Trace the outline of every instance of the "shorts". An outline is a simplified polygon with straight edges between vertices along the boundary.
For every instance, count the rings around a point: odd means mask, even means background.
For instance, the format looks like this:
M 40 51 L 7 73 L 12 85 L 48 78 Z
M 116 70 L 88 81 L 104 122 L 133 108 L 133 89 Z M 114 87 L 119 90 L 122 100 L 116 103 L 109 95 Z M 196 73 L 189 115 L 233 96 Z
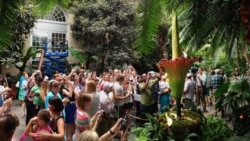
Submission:
M 126 109 L 131 110 L 133 106 L 133 103 L 131 102 L 127 103 L 125 103 L 123 109 L 125 110 Z

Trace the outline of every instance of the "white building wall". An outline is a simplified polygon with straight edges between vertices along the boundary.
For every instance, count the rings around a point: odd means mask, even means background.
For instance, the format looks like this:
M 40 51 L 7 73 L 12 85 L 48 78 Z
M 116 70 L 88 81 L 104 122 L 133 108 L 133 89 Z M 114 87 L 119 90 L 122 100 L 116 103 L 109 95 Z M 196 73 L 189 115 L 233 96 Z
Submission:
M 66 38 L 68 41 L 69 47 L 80 48 L 81 48 L 81 46 L 72 36 L 72 32 L 70 28 L 70 26 L 73 22 L 73 15 L 69 13 L 67 12 L 69 11 L 64 11 L 67 21 L 66 23 L 54 22 L 43 20 L 38 20 L 36 24 L 35 22 L 35 26 L 33 30 L 35 32 L 37 32 L 42 31 L 40 32 L 49 31 L 47 32 L 53 31 L 62 32 L 66 32 Z M 15 68 L 17 67 L 11 66 L 10 66 L 7 68 L 6 66 L 2 66 L 1 71 L 1 73 L 5 75 L 7 73 L 5 72 L 10 72 L 13 76 L 18 75 L 19 75 L 19 70 Z M 32 32 L 28 37 L 25 42 L 25 51 L 31 46 L 32 42 Z M 69 56 L 67 59 L 69 63 L 69 64 L 78 63 L 79 61 L 74 58 L 69 54 Z M 31 63 L 30 61 L 26 64 L 27 66 L 31 65 Z

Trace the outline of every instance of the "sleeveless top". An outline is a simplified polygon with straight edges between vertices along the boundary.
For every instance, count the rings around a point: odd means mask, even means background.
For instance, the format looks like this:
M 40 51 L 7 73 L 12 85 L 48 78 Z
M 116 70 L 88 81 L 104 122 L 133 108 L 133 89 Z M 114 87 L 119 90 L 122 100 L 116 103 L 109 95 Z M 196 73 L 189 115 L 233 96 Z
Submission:
M 59 93 L 61 94 L 63 100 L 64 97 L 67 97 L 69 99 L 69 103 L 67 104 L 70 104 L 70 102 L 75 102 L 75 94 L 74 90 L 71 97 L 70 97 L 64 94 L 63 94 L 62 90 L 64 89 L 69 92 L 69 90 L 63 85 L 62 85 Z
M 60 118 L 63 118 L 63 116 L 58 116 L 57 118 L 53 119 L 52 120 L 50 124 L 51 130 L 52 128 L 53 133 L 58 133 L 57 123 Z

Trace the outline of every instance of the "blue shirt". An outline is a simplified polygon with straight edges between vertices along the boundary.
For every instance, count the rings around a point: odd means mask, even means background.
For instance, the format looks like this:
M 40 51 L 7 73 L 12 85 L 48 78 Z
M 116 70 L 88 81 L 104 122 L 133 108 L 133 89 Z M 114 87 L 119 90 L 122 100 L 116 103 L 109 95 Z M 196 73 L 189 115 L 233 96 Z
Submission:
M 49 99 L 54 96 L 58 96 L 62 101 L 62 98 L 60 94 L 59 93 L 55 95 L 53 95 L 55 94 L 50 91 L 46 96 L 45 103 L 45 109 L 49 109 Z M 63 117 L 65 118 L 66 116 L 64 109 L 62 112 Z
M 23 75 L 19 78 L 19 89 L 22 85 L 22 81 L 26 79 L 25 78 Z
M 54 96 L 58 96 L 62 101 L 62 98 L 60 94 L 59 93 L 55 95 L 50 91 L 46 96 L 45 101 L 45 109 L 49 109 L 49 99 Z

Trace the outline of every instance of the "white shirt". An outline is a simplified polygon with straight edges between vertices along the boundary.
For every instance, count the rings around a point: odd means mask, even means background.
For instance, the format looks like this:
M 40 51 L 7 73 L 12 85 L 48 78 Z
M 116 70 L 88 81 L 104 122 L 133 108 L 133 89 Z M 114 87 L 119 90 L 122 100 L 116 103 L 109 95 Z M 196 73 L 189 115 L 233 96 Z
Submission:
M 132 84 L 128 84 L 127 89 L 125 94 L 127 95 L 131 95 L 130 96 L 124 99 L 124 103 L 132 103 L 133 101 L 133 97 L 132 96 L 134 93 L 133 89 L 133 85 Z M 130 87 L 130 91 L 129 89 Z
M 202 86 L 202 85 L 205 86 L 206 76 L 205 74 L 197 74 L 197 85 L 199 87 Z M 203 81 L 201 82 L 200 79 Z M 198 77 L 200 77 L 198 78 Z M 199 78 L 201 78 L 199 79 Z M 201 85 L 201 84 L 203 84 Z
M 104 91 L 102 91 L 98 94 L 100 94 L 100 97 L 99 110 L 104 110 L 105 114 L 106 113 L 112 112 L 110 111 L 112 110 L 114 105 L 111 98 L 109 96 L 113 94 L 111 93 L 108 94 Z
M 165 81 L 160 81 L 159 84 L 160 93 L 163 93 L 166 88 L 170 88 L 169 83 Z
M 183 95 L 186 97 L 184 98 L 192 99 L 193 100 L 195 92 L 195 84 L 191 81 L 193 80 L 189 79 L 185 81 L 184 90 L 186 91 L 187 89 L 187 93 Z
M 114 94 L 118 96 L 124 96 L 123 89 L 123 88 L 118 82 L 114 82 L 113 88 L 114 90 Z M 120 106 L 124 105 L 124 100 L 115 100 L 114 98 L 114 102 L 115 106 Z

